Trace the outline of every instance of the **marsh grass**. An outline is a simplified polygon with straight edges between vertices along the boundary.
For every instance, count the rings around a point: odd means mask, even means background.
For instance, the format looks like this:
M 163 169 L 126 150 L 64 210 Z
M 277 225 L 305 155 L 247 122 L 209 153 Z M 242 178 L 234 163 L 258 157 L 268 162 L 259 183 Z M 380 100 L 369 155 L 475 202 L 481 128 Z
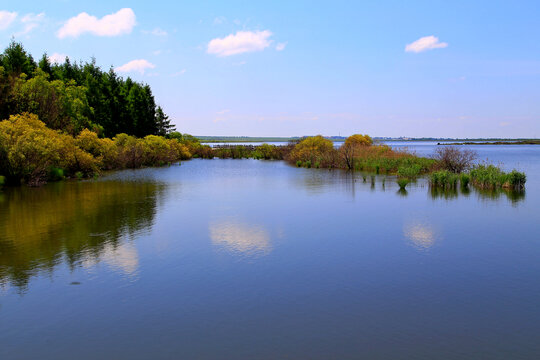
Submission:
M 473 167 L 470 172 L 470 179 L 472 184 L 476 187 L 482 189 L 496 189 L 500 188 L 516 190 L 522 190 L 526 182 L 526 175 L 523 173 L 513 169 L 510 173 L 504 172 L 500 167 L 493 165 L 481 164 Z
M 434 171 L 436 172 L 431 173 L 430 178 L 430 183 L 431 187 L 445 189 L 456 189 L 458 183 L 459 175 L 458 175 L 447 170 Z

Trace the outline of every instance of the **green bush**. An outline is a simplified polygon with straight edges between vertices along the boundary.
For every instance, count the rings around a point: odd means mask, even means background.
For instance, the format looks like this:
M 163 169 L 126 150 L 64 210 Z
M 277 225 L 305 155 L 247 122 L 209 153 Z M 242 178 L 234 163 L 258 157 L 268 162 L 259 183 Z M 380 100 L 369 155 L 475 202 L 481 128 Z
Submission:
M 303 164 L 301 160 L 299 160 L 296 162 L 296 166 L 298 167 L 302 167 Z
M 75 173 L 75 177 L 79 180 L 81 180 L 83 177 L 83 173 L 79 171 Z
M 513 171 L 508 174 L 508 182 L 511 187 L 515 189 L 522 189 L 524 186 L 526 182 L 526 175 L 523 173 L 516 170 L 511 170 Z
M 419 176 L 422 169 L 421 165 L 413 163 L 409 163 L 400 166 L 397 171 L 398 177 L 410 179 L 412 180 Z
M 401 190 L 405 190 L 406 186 L 409 184 L 410 180 L 406 178 L 398 178 L 397 180 L 397 184 L 398 184 Z
M 64 174 L 64 170 L 60 168 L 52 167 L 50 167 L 48 173 L 48 180 L 53 181 L 59 181 L 64 179 L 65 178 Z
M 5 177 L 0 175 L 0 189 L 4 184 L 5 186 Z

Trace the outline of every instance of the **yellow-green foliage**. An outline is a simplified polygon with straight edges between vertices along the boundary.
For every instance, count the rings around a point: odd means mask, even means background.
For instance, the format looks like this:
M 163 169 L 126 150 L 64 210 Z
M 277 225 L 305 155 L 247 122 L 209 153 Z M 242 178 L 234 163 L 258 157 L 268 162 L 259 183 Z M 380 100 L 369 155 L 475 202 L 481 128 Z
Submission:
M 333 145 L 333 142 L 320 135 L 309 137 L 304 139 L 295 146 L 289 155 L 289 160 L 295 163 L 298 161 L 314 163 L 319 162 L 322 167 L 334 167 L 337 157 L 337 152 Z
M 55 180 L 65 177 L 79 176 L 91 176 L 101 170 L 105 170 L 169 164 L 179 160 L 192 158 L 187 146 L 174 139 L 167 139 L 163 137 L 151 135 L 141 139 L 124 134 L 119 134 L 113 139 L 104 138 L 100 139 L 96 133 L 86 129 L 82 130 L 76 138 L 49 128 L 33 114 L 25 113 L 21 115 L 12 116 L 7 120 L 0 122 L 0 171 L 13 181 L 22 181 L 34 185 L 45 182 L 48 178 Z
M 369 135 L 356 134 L 349 136 L 345 141 L 344 146 L 355 146 L 359 145 L 362 146 L 369 146 L 373 144 L 373 140 L 372 139 Z
M 76 84 L 73 80 L 65 82 L 60 80 L 49 81 L 49 75 L 38 68 L 34 72 L 33 77 L 27 80 L 27 75 L 23 74 L 14 80 L 11 96 L 15 99 L 16 109 L 17 114 L 25 112 L 37 114 L 42 121 L 49 127 L 55 129 L 59 129 L 71 134 L 76 134 L 86 127 L 95 128 L 99 128 L 92 124 L 88 117 L 92 115 L 93 109 L 89 106 L 86 94 L 86 88 Z
M 10 116 L 9 120 L 0 122 L 0 170 L 10 177 L 36 184 L 45 181 L 48 171 L 52 167 L 63 169 L 69 173 L 77 171 L 81 171 L 87 175 L 97 170 L 97 162 L 90 154 L 76 146 L 74 138 L 70 136 L 48 128 L 40 121 L 36 115 L 24 113 L 20 115 Z
M 90 154 L 95 158 L 98 163 L 100 168 L 104 170 L 110 170 L 118 167 L 118 150 L 113 140 L 106 138 L 100 139 L 96 133 L 85 128 L 76 138 L 75 141 L 77 146 Z

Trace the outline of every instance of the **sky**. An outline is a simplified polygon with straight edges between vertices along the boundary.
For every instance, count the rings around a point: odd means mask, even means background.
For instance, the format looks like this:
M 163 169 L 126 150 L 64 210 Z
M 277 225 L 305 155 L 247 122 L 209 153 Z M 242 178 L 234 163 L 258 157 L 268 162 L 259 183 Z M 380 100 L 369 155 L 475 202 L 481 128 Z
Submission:
M 66 55 L 73 61 L 95 59 L 105 70 L 112 66 L 123 76 L 147 83 L 152 87 L 157 103 L 162 106 L 180 132 L 201 135 L 269 136 L 338 135 L 346 136 L 355 133 L 394 137 L 540 137 L 540 1 L 339 1 L 294 0 L 280 1 L 97 1 L 50 0 L 46 1 L 0 1 L 0 45 L 5 48 L 13 36 L 37 59 L 46 51 L 51 59 L 62 62 Z

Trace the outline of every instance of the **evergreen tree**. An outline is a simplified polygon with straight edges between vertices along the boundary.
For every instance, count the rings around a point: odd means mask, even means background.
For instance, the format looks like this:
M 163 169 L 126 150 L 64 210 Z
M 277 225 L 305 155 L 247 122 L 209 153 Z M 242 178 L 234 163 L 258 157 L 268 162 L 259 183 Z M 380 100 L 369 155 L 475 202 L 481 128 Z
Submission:
M 1 56 L 0 54 L 0 62 L 4 68 L 7 73 L 14 76 L 18 76 L 22 73 L 26 74 L 29 77 L 31 77 L 36 67 L 36 64 L 32 56 L 25 51 L 23 45 L 12 40 Z
M 174 125 L 171 122 L 169 118 L 164 112 L 160 105 L 158 106 L 156 110 L 156 119 L 157 131 L 156 135 L 162 136 L 166 136 L 172 132 L 176 130 Z

